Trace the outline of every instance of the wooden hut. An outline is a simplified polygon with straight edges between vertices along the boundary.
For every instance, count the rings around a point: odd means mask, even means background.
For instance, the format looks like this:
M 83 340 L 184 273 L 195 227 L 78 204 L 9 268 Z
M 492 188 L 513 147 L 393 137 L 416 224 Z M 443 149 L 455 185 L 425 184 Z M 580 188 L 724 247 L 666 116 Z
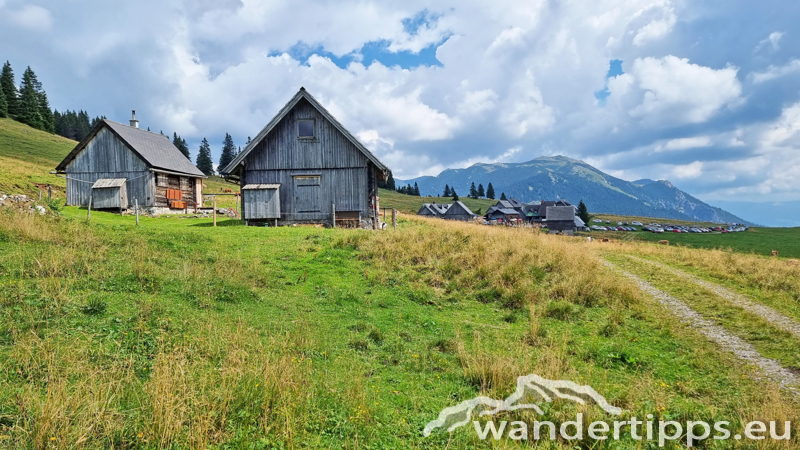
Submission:
M 379 203 L 377 181 L 386 179 L 388 168 L 334 118 L 317 100 L 301 87 L 297 93 L 230 164 L 220 170 L 223 175 L 240 183 L 243 194 L 242 213 L 248 224 L 263 222 L 279 224 L 308 223 L 334 224 L 334 217 L 337 223 L 358 223 L 377 228 L 379 220 Z
M 76 146 L 56 168 L 57 173 L 66 174 L 67 206 L 87 206 L 91 197 L 93 209 L 129 209 L 136 203 L 142 207 L 155 207 L 181 209 L 196 204 L 202 204 L 202 179 L 207 177 L 174 146 L 169 138 L 163 135 L 139 129 L 134 113 L 129 126 L 103 119 L 98 122 L 84 139 Z
M 572 206 L 546 206 L 546 223 L 547 227 L 550 232 L 557 232 L 571 234 L 575 231 L 576 227 L 575 222 L 575 208 Z
M 474 215 L 470 209 L 460 201 L 456 201 L 450 205 L 445 213 L 441 217 L 447 220 L 457 220 L 468 221 L 473 219 Z

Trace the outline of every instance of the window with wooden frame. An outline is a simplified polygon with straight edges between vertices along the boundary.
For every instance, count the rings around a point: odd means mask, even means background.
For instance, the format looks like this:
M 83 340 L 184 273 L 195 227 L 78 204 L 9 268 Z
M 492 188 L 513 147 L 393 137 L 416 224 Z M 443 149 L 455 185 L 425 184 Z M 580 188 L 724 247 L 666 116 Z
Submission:
M 301 119 L 297 121 L 297 131 L 299 139 L 315 139 L 315 123 L 314 119 Z

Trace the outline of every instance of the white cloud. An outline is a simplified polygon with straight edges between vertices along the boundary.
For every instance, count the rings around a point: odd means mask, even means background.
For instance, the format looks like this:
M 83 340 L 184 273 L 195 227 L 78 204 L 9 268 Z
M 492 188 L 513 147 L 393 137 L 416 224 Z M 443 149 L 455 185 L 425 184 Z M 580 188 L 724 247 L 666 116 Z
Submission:
M 672 177 L 679 179 L 691 179 L 700 177 L 703 173 L 703 163 L 699 161 L 695 161 L 691 163 L 686 165 L 677 166 L 672 169 Z
M 677 18 L 672 7 L 668 5 L 658 8 L 662 16 L 652 20 L 638 30 L 632 41 L 635 46 L 641 46 L 663 37 L 669 33 L 677 22 Z
M 784 65 L 778 66 L 770 65 L 764 72 L 755 72 L 750 75 L 754 84 L 760 84 L 791 74 L 800 73 L 800 60 L 795 59 Z
M 669 141 L 663 146 L 663 150 L 684 150 L 694 148 L 707 147 L 712 144 L 711 138 L 708 136 L 697 136 L 699 137 L 694 137 L 674 139 Z
M 732 67 L 714 69 L 690 63 L 688 59 L 670 55 L 662 58 L 647 57 L 634 59 L 628 74 L 609 81 L 610 102 L 629 109 L 630 116 L 641 119 L 645 122 L 653 124 L 680 123 L 700 123 L 708 120 L 720 111 L 723 107 L 734 106 L 741 102 L 742 87 L 736 76 L 739 69 Z M 639 89 L 632 89 L 633 85 Z
M 759 51 L 766 46 L 770 45 L 773 51 L 779 50 L 779 43 L 784 34 L 783 32 L 776 32 L 771 33 L 766 39 L 760 41 L 758 45 L 755 48 L 753 52 L 755 53 Z
M 50 30 L 53 24 L 53 18 L 52 14 L 49 10 L 39 6 L 33 5 L 26 5 L 18 9 L 7 12 L 9 19 L 14 23 L 20 27 L 36 31 L 45 31 Z

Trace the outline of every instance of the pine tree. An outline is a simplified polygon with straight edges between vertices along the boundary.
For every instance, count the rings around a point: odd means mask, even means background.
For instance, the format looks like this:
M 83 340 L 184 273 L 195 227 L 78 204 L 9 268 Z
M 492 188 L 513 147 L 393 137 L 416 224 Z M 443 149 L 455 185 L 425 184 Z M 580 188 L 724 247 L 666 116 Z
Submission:
M 396 183 L 392 173 L 391 170 L 389 170 L 387 182 L 387 189 L 395 190 L 396 187 Z
M 489 199 L 495 199 L 495 192 L 491 182 L 488 185 L 486 193 L 486 197 Z
M 191 159 L 190 152 L 187 144 L 185 140 L 178 136 L 176 132 L 173 132 L 173 145 L 180 150 L 182 154 L 188 158 L 186 159 Z
M 413 189 L 413 195 L 418 196 L 418 197 L 421 196 L 420 193 L 420 191 L 417 183 L 415 182 Z
M 450 197 L 452 194 L 449 185 L 446 184 L 445 189 L 444 187 L 443 197 Z
M 76 123 L 78 135 L 76 140 L 80 141 L 84 139 L 88 134 L 91 129 L 91 125 L 88 113 L 82 110 L 77 113 L 76 119 Z
M 4 118 L 8 117 L 8 105 L 3 92 L 1 88 L 0 91 L 0 118 Z
M 225 168 L 232 161 L 236 154 L 236 148 L 233 141 L 232 137 L 227 133 L 226 133 L 220 158 L 218 168 L 221 170 Z
M 504 192 L 502 193 L 501 194 L 500 200 L 507 200 L 505 193 Z
M 196 161 L 196 165 L 198 169 L 208 176 L 213 175 L 214 171 L 213 166 L 213 161 L 211 157 L 211 151 L 210 146 L 206 138 L 203 138 Z
M 459 201 L 459 197 L 454 188 L 450 190 L 452 191 L 451 192 L 453 201 Z
M 479 197 L 485 197 L 486 194 L 485 193 L 484 188 L 482 184 L 479 184 L 477 191 L 478 198 Z
M 39 94 L 39 113 L 42 119 L 42 130 L 46 131 L 50 133 L 55 133 L 55 127 L 54 116 L 53 112 L 50 108 L 49 102 L 46 93 L 42 90 Z
M 469 192 L 469 197 L 476 199 L 478 198 L 478 192 L 474 183 L 472 181 Z
M 19 113 L 19 96 L 17 88 L 15 84 L 13 69 L 7 60 L 2 69 L 2 73 L 0 75 L 0 90 L 2 90 L 7 104 L 7 110 L 10 117 L 15 118 Z
M 20 87 L 19 106 L 19 113 L 17 119 L 21 122 L 38 129 L 42 129 L 44 125 L 42 117 L 40 113 L 40 84 L 35 74 L 29 66 L 23 74 Z
M 582 199 L 581 199 L 578 206 L 577 210 L 577 214 L 586 225 L 590 222 L 591 218 L 590 213 L 589 215 L 588 209 Z

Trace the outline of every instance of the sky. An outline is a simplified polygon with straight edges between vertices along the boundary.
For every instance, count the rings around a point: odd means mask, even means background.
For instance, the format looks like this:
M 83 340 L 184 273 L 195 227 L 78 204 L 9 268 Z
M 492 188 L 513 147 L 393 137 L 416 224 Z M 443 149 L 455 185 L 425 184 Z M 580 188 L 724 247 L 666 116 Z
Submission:
M 141 0 L 133 3 L 90 0 L 0 0 L 0 59 L 10 61 L 18 77 L 29 64 L 38 75 L 55 109 L 81 109 L 125 124 L 134 108 L 142 126 L 171 135 L 174 130 L 189 142 L 193 155 L 204 136 L 210 141 L 216 160 L 226 131 L 240 146 L 257 133 L 302 85 L 402 179 L 483 162 L 522 162 L 544 155 L 564 155 L 579 159 L 622 179 L 667 179 L 683 190 L 709 203 L 724 202 L 731 212 L 753 211 L 751 202 L 770 203 L 763 218 L 744 217 L 756 222 L 800 225 L 800 217 L 786 223 L 781 205 L 800 200 L 800 93 L 800 2 L 725 0 L 689 1 L 669 0 L 379 1 Z

